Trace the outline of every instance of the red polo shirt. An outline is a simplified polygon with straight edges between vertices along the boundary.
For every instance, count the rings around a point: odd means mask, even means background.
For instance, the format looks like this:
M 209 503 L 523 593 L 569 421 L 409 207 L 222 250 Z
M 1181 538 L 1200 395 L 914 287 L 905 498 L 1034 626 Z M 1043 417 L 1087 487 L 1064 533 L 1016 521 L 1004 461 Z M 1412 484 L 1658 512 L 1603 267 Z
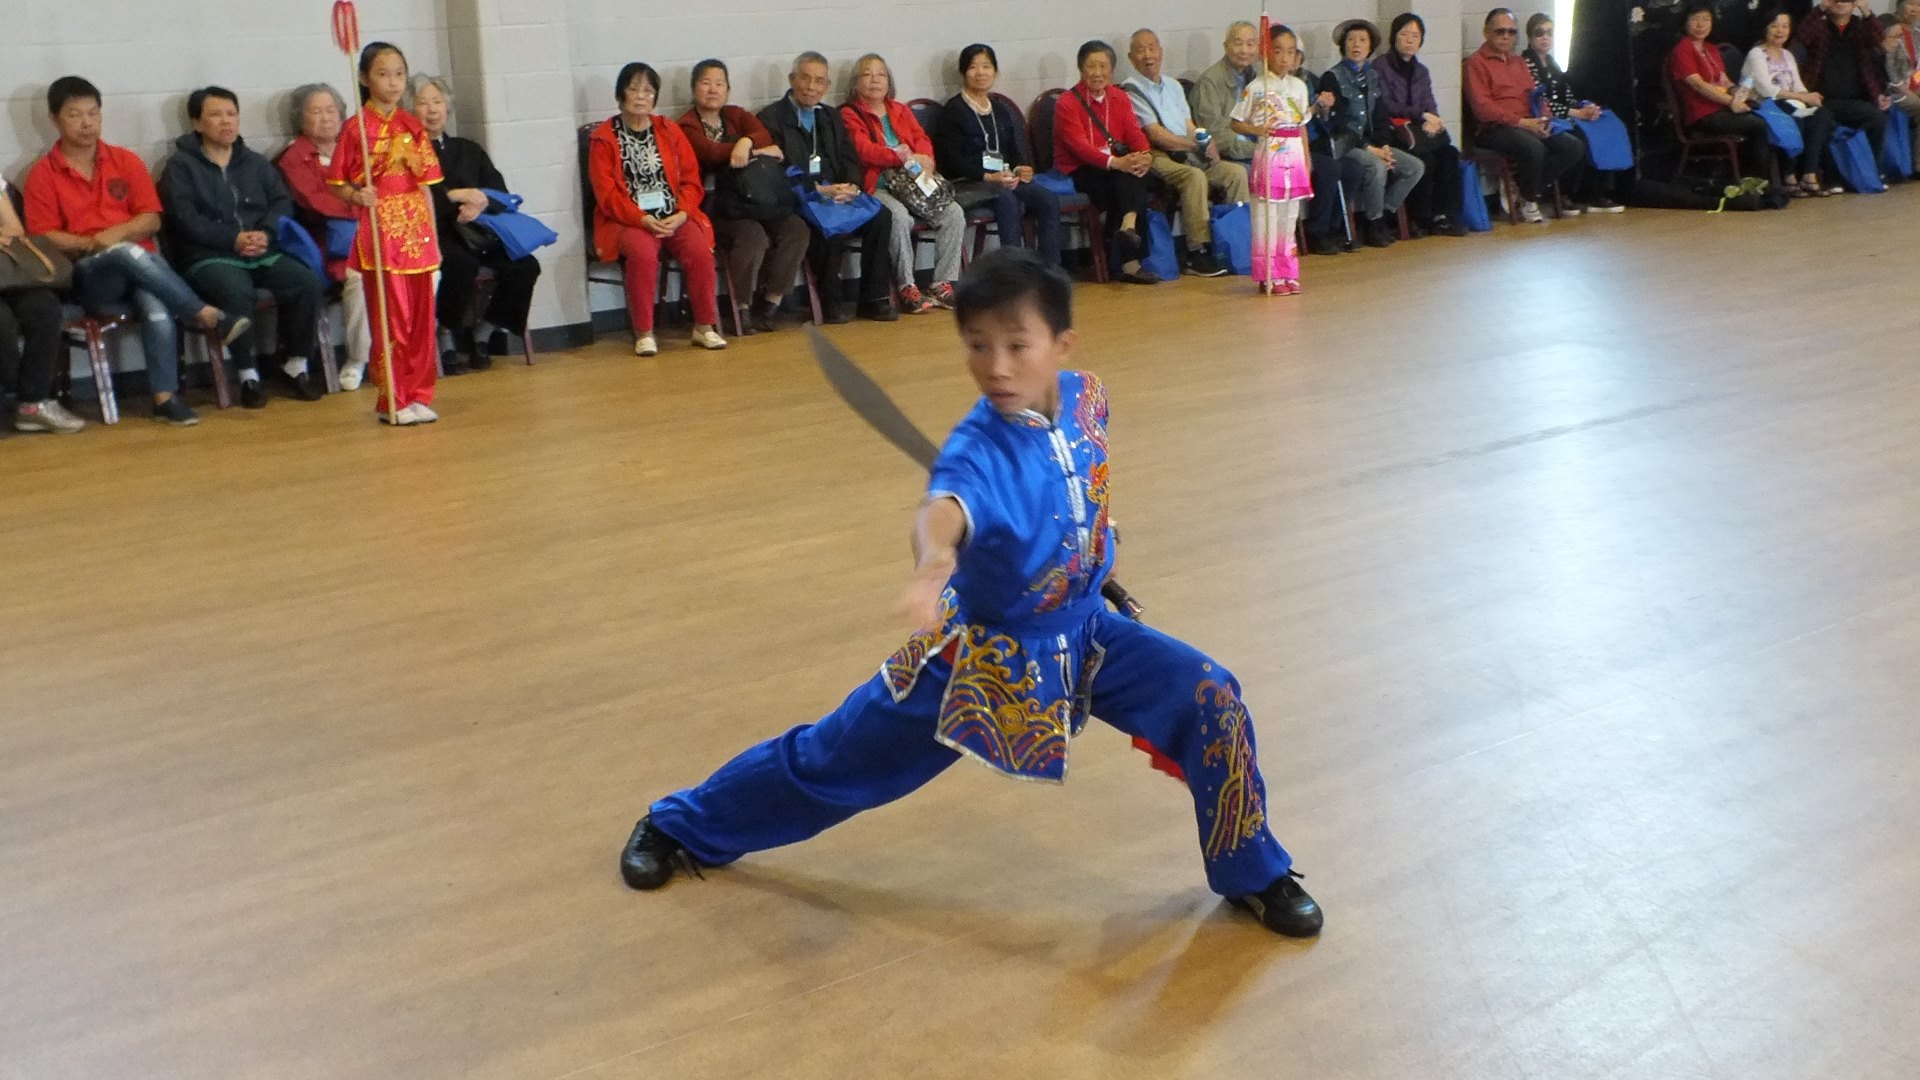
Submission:
M 146 213 L 160 213 L 162 209 L 155 185 L 144 161 L 130 151 L 101 142 L 98 146 L 92 178 L 85 177 L 66 160 L 57 144 L 30 170 L 25 184 L 26 230 L 30 233 L 60 231 L 87 237 Z M 149 251 L 158 250 L 151 238 L 140 243 Z

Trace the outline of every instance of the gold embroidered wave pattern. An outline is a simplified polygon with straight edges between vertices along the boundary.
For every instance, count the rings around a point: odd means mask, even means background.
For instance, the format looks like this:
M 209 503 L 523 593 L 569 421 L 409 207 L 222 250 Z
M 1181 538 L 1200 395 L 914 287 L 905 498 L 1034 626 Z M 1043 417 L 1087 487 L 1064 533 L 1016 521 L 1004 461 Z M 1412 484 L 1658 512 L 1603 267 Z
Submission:
M 379 228 L 382 238 L 398 245 L 408 260 L 421 260 L 434 240 L 435 228 L 430 195 L 422 189 L 409 192 L 381 196 L 378 201 Z
M 1233 688 L 1210 679 L 1199 684 L 1195 697 L 1203 712 L 1202 735 L 1214 735 L 1203 751 L 1203 765 L 1221 775 L 1204 852 L 1207 860 L 1218 860 L 1259 835 L 1265 825 L 1264 806 L 1256 785 L 1257 769 L 1250 733 L 1250 718 Z
M 1063 772 L 1072 703 L 1064 694 L 1065 686 L 1045 686 L 1039 664 L 1028 658 L 1016 639 L 973 626 L 966 627 L 938 729 L 942 741 L 963 749 L 999 769 L 1021 775 L 1057 777 Z

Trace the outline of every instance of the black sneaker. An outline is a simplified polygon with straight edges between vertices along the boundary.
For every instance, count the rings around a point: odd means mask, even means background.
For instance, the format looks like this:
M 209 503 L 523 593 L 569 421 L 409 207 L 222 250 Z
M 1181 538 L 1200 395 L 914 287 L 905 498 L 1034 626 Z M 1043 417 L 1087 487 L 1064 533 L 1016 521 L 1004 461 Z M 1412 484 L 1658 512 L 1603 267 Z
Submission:
M 1191 275 L 1212 278 L 1229 274 L 1229 267 L 1221 263 L 1213 254 L 1209 248 L 1203 247 L 1191 252 L 1184 271 Z
M 1625 206 L 1615 200 L 1603 196 L 1588 204 L 1589 212 L 1615 214 L 1624 212 Z
M 1463 237 L 1469 235 L 1469 230 L 1465 227 L 1446 215 L 1437 215 L 1434 219 L 1431 230 L 1432 234 L 1454 237 Z
M 294 396 L 303 401 L 311 402 L 321 400 L 325 393 L 308 370 L 302 370 L 296 374 L 288 374 L 284 368 L 277 365 L 272 369 L 277 380 Z
M 822 320 L 825 325 L 838 325 L 850 322 L 852 318 L 844 303 L 838 302 L 827 302 L 822 309 Z
M 1363 240 L 1367 246 L 1377 248 L 1391 247 L 1396 238 L 1394 230 L 1388 223 L 1386 218 L 1382 217 L 1366 221 L 1363 227 Z
M 496 329 L 489 336 L 485 344 L 485 350 L 477 351 L 476 356 L 496 357 L 508 355 L 510 350 L 509 333 L 503 329 Z
M 199 423 L 199 416 L 176 394 L 164 403 L 154 403 L 152 411 L 152 418 L 179 427 L 195 426 Z
M 652 825 L 650 814 L 638 822 L 623 851 L 620 864 L 623 878 L 629 887 L 638 890 L 655 890 L 667 884 L 677 870 L 685 870 L 697 877 L 701 876 L 698 864 L 684 846 Z
M 885 322 L 897 321 L 900 316 L 898 310 L 891 300 L 881 300 L 859 305 L 859 313 L 861 317 L 874 321 Z M 829 317 L 828 322 L 836 321 Z
M 774 332 L 778 327 L 777 318 L 778 306 L 763 298 L 753 303 L 749 311 L 749 324 L 755 332 Z
M 240 400 L 242 407 L 249 409 L 264 409 L 268 402 L 268 395 L 262 383 L 256 379 L 243 380 L 240 389 Z
M 456 351 L 448 350 L 443 352 L 441 357 L 442 374 L 447 377 L 453 377 L 469 373 L 472 369 L 464 357 Z
M 1303 876 L 1290 870 L 1259 893 L 1227 898 L 1230 903 L 1250 912 L 1269 929 L 1284 936 L 1303 938 L 1316 936 L 1323 927 L 1323 914 L 1319 906 L 1297 881 Z
M 1138 285 L 1156 285 L 1164 281 L 1156 273 L 1144 266 L 1140 266 L 1136 271 L 1124 271 L 1118 275 L 1117 280 L 1124 283 Z
M 1322 233 L 1309 232 L 1307 236 L 1307 250 L 1309 254 L 1317 256 L 1328 256 L 1340 254 L 1345 252 L 1343 245 L 1333 237 Z

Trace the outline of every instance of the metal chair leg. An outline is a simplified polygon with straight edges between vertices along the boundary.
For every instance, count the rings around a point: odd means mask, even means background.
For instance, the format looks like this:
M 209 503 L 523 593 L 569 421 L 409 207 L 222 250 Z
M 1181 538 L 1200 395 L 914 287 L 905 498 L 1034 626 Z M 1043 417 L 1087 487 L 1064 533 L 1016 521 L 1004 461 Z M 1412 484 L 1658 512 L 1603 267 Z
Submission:
M 102 329 L 97 325 L 89 325 L 85 331 L 87 347 L 104 424 L 118 424 L 119 416 L 111 369 L 107 357 Z

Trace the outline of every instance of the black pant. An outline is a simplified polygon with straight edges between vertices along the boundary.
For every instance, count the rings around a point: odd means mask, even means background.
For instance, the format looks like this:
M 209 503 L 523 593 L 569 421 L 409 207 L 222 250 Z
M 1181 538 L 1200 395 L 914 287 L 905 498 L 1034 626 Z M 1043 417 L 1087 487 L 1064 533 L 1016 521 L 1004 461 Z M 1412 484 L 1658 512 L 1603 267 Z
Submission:
M 1306 230 L 1311 236 L 1332 237 L 1343 231 L 1340 221 L 1340 200 L 1338 191 L 1342 175 L 1341 162 L 1330 154 L 1313 151 L 1310 155 L 1310 177 L 1314 194 L 1310 199 L 1306 208 Z
M 1626 174 L 1621 171 L 1603 171 L 1594 167 L 1589 142 L 1583 128 L 1576 125 L 1571 133 L 1589 148 L 1581 164 L 1574 170 L 1571 196 L 1576 203 L 1594 205 L 1604 199 L 1613 199 L 1618 178 Z
M 202 263 L 188 272 L 187 280 L 208 303 L 235 317 L 252 314 L 256 306 L 256 289 L 266 289 L 275 300 L 281 356 L 308 358 L 315 353 L 318 317 L 324 293 L 322 282 L 304 263 L 286 254 L 270 264 L 252 269 L 221 262 Z M 257 326 L 248 329 L 231 343 L 230 352 L 235 369 L 255 367 Z
M 1432 227 L 1437 217 L 1456 218 L 1462 205 L 1461 178 L 1458 149 L 1450 141 L 1429 144 L 1414 151 L 1426 169 L 1421 179 L 1408 196 L 1407 207 L 1410 218 L 1424 228 Z
M 1134 231 L 1139 237 L 1139 252 L 1142 257 L 1150 250 L 1150 230 L 1146 226 L 1148 191 L 1147 179 L 1123 171 L 1082 166 L 1070 174 L 1075 187 L 1097 207 L 1103 216 L 1110 264 L 1117 269 L 1127 261 L 1117 242 L 1117 236 L 1127 214 L 1135 217 Z
M 1765 120 L 1751 113 L 1735 113 L 1728 109 L 1723 109 L 1710 114 L 1687 129 L 1689 134 L 1698 137 L 1733 137 L 1743 140 L 1741 155 L 1743 176 L 1766 177 L 1770 175 L 1769 158 L 1770 153 L 1769 130 Z
M 1803 150 L 1797 161 L 1788 163 L 1802 176 L 1810 174 L 1830 177 L 1826 163 L 1830 157 L 1830 145 L 1837 123 L 1833 110 L 1823 107 L 1816 109 L 1807 116 L 1795 119 L 1803 139 Z
M 495 289 L 485 315 L 487 322 L 516 334 L 524 335 L 535 287 L 541 273 L 541 266 L 537 258 L 531 255 L 516 260 L 508 257 L 502 248 L 484 256 L 475 252 L 456 236 L 441 237 L 441 277 L 436 296 L 438 324 L 456 332 L 470 325 L 478 278 L 483 266 L 495 272 Z
M 51 290 L 36 288 L 0 295 L 0 388 L 15 393 L 23 404 L 51 399 L 56 364 L 66 359 L 61 337 L 62 313 L 60 302 Z
M 1572 134 L 1562 133 L 1544 138 L 1518 127 L 1500 126 L 1481 131 L 1476 137 L 1480 147 L 1500 153 L 1510 164 L 1524 200 L 1537 203 L 1544 200 L 1551 184 L 1570 174 L 1586 158 L 1586 145 Z
M 892 271 L 889 254 L 892 228 L 891 212 L 883 206 L 876 215 L 854 232 L 828 238 L 809 227 L 811 238 L 806 253 L 821 293 L 822 311 L 831 312 L 839 305 L 841 296 L 840 271 L 848 246 L 856 240 L 860 246 L 860 268 L 858 302 L 864 305 L 880 305 L 890 303 L 892 294 Z
M 1879 110 L 1875 102 L 1857 99 L 1837 99 L 1829 98 L 1824 101 L 1823 111 L 1832 111 L 1837 125 L 1867 131 L 1877 163 L 1882 151 L 1886 132 L 1887 115 Z

